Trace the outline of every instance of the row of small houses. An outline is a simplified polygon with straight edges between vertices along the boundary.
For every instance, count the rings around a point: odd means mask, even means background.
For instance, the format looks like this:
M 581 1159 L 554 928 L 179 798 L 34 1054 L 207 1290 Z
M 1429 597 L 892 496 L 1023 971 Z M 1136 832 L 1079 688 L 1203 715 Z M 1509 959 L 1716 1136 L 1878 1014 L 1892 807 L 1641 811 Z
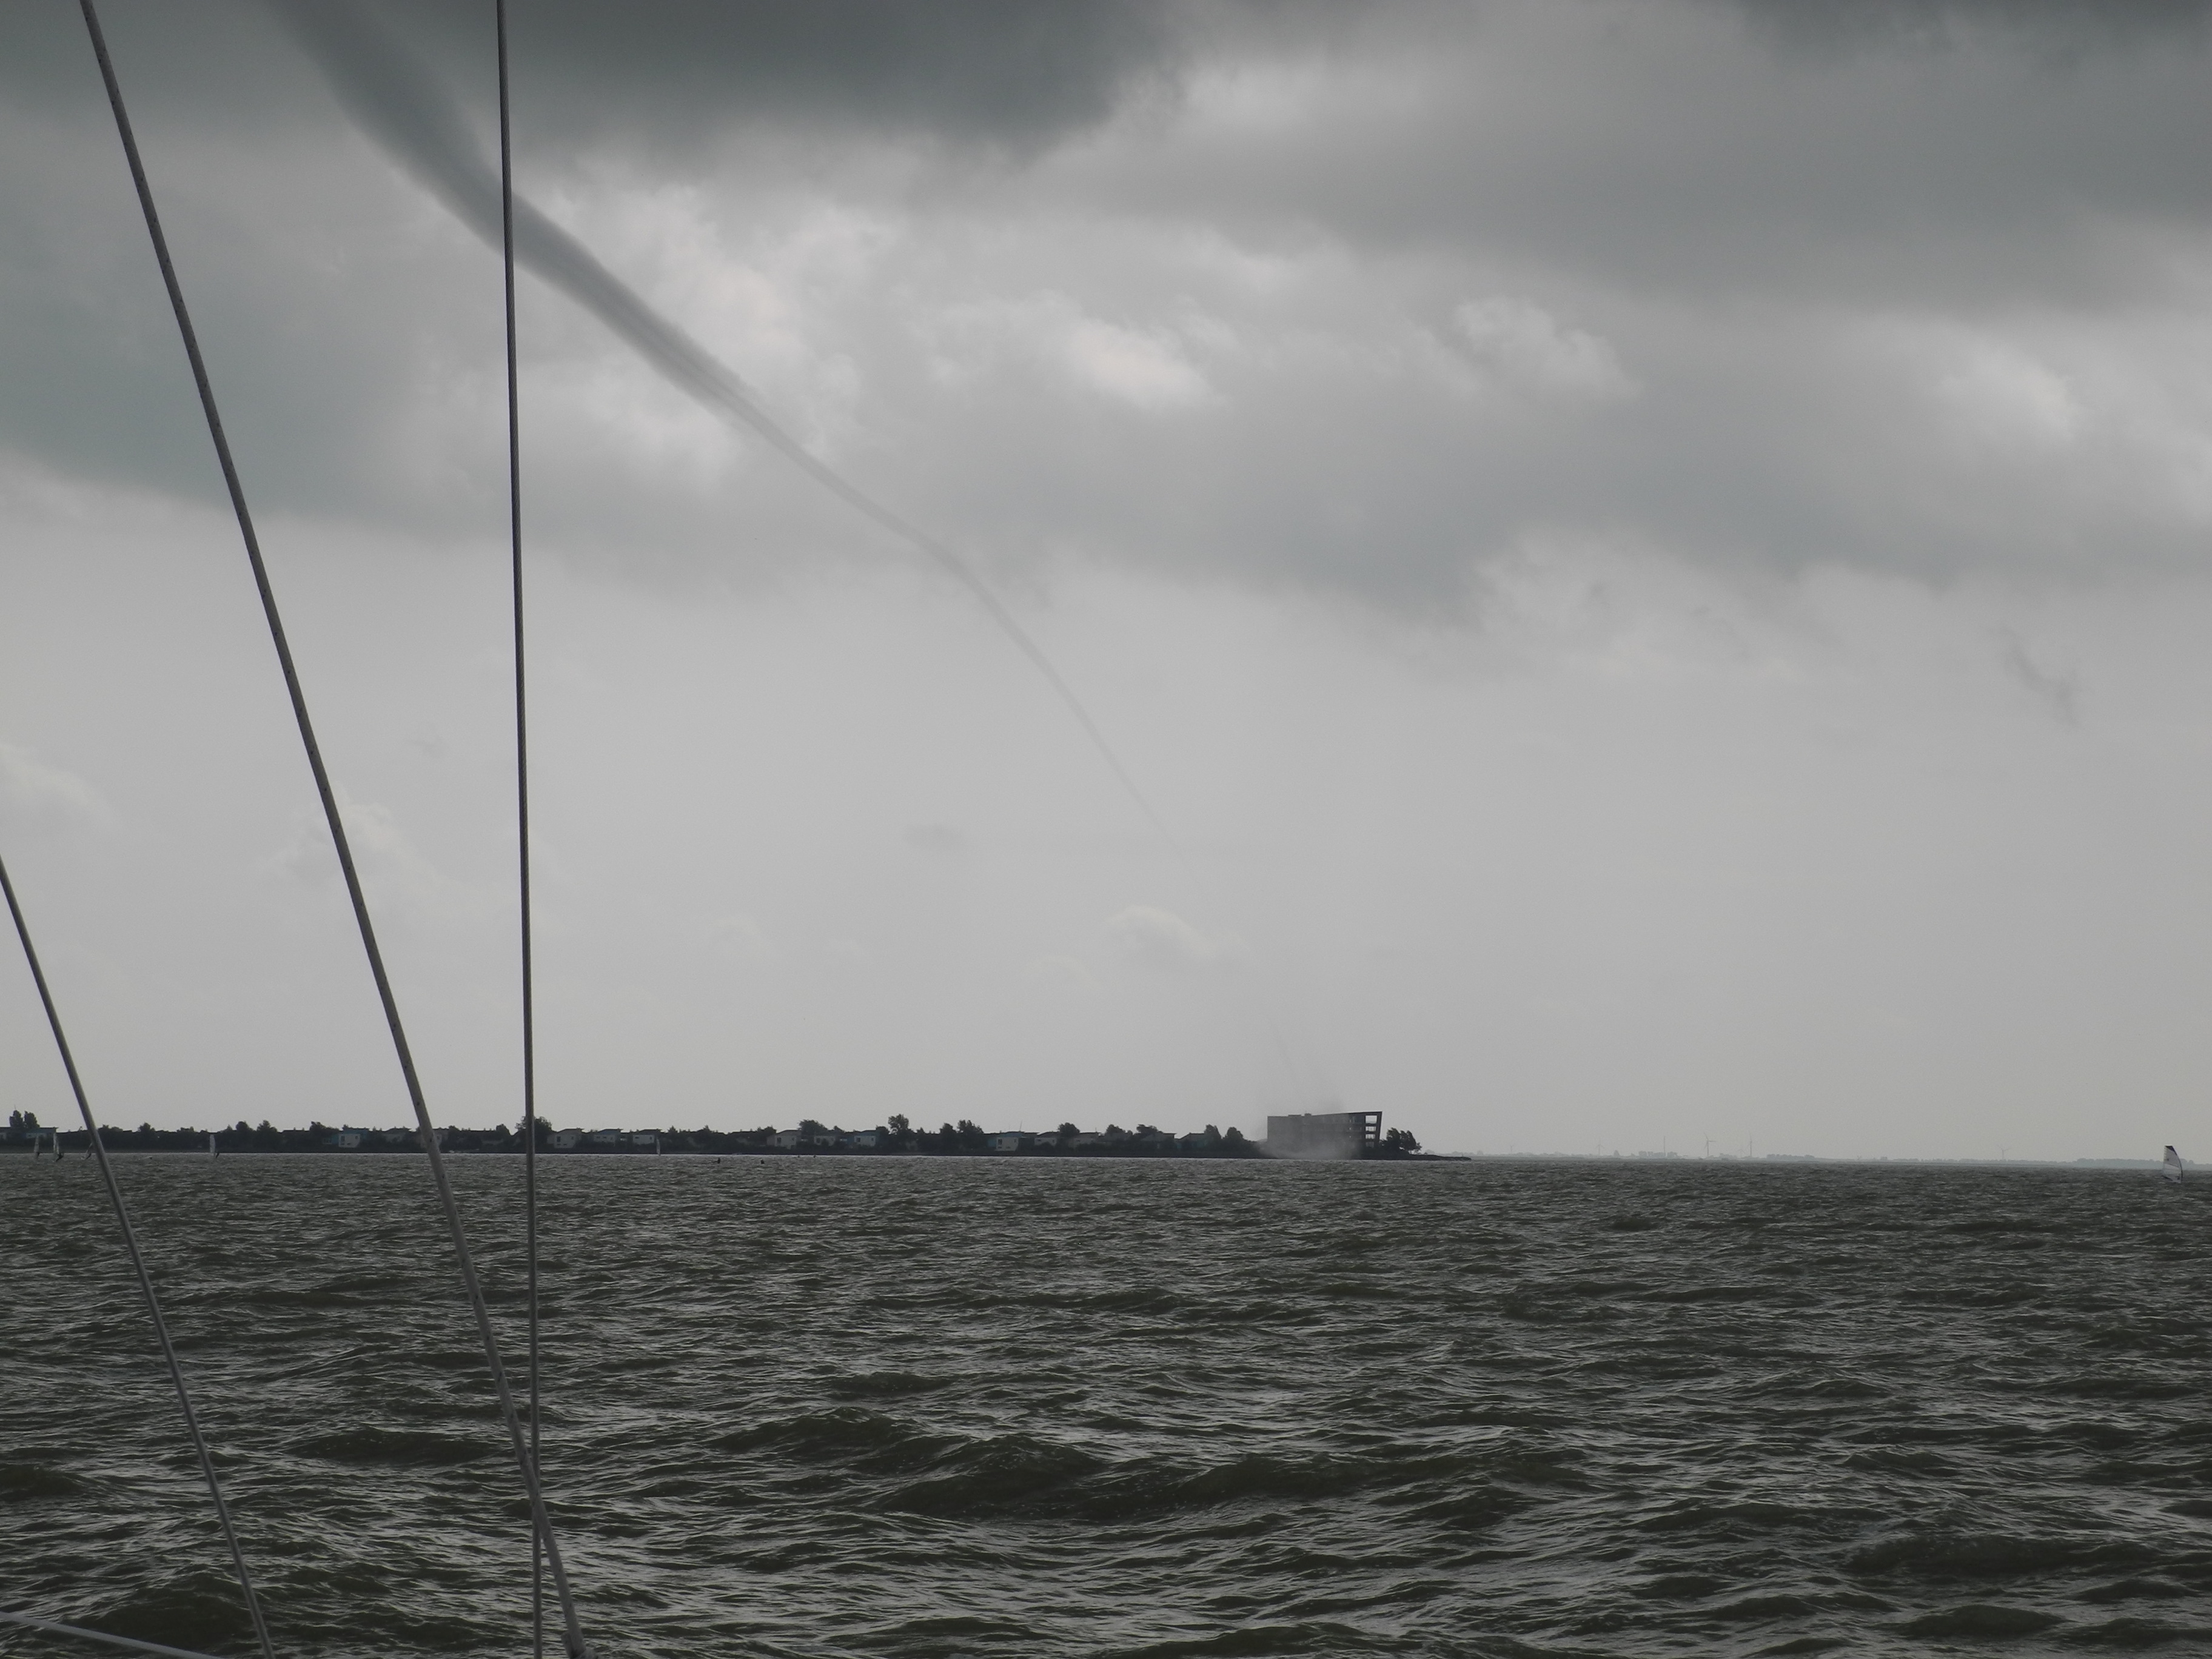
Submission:
M 587 1132 L 574 1128 L 554 1132 L 539 1144 L 561 1152 L 580 1149 L 659 1152 L 662 1136 L 659 1130 L 627 1131 L 608 1130 Z M 417 1133 L 412 1129 L 380 1131 L 345 1127 L 329 1133 L 324 1144 L 335 1150 L 379 1150 L 390 1146 L 412 1146 L 418 1143 Z M 440 1129 L 441 1146 L 447 1145 L 453 1131 Z
M 882 1129 L 853 1131 L 810 1125 L 798 1128 L 732 1133 L 568 1128 L 545 1134 L 539 1146 L 555 1152 L 657 1153 L 663 1150 L 762 1150 L 864 1152 L 890 1150 L 916 1140 L 934 1142 L 940 1137 L 927 1134 L 898 1136 Z M 251 1129 L 241 1124 L 235 1131 L 104 1127 L 102 1139 L 112 1150 L 155 1151 L 255 1151 L 392 1152 L 416 1149 L 420 1140 L 414 1128 L 316 1127 L 313 1131 Z M 1135 1133 L 1085 1133 L 1068 1138 L 1018 1132 L 962 1135 L 961 1149 L 1009 1155 L 1034 1150 L 1103 1151 L 1109 1147 L 1156 1152 L 1207 1150 L 1223 1144 L 1221 1135 L 1200 1133 L 1178 1137 L 1145 1129 Z M 0 1129 L 0 1148 L 62 1146 L 82 1151 L 87 1142 L 82 1129 L 52 1129 L 20 1113 L 16 1121 Z M 441 1147 L 463 1151 L 513 1149 L 521 1138 L 505 1127 L 486 1131 L 440 1128 Z M 1231 1145 L 1242 1139 L 1232 1130 Z
M 1223 1144 L 1224 1137 L 1215 1130 L 1178 1136 L 1145 1128 L 1135 1133 L 1080 1133 L 1069 1137 L 1020 1131 L 987 1133 L 980 1139 L 982 1151 L 1010 1155 L 1042 1148 L 1085 1152 L 1122 1146 L 1150 1152 L 1202 1152 Z M 891 1145 L 890 1133 L 881 1129 L 847 1131 L 840 1127 L 811 1127 L 714 1138 L 747 1140 L 783 1151 L 873 1152 Z M 659 1152 L 667 1136 L 659 1130 L 585 1130 L 568 1128 L 552 1132 L 539 1144 L 554 1151 Z M 414 1130 L 376 1130 L 346 1127 L 329 1132 L 323 1144 L 334 1150 L 375 1150 L 416 1145 Z M 672 1144 L 687 1146 L 692 1136 L 678 1135 Z M 1233 1144 L 1242 1137 L 1233 1129 L 1228 1138 Z M 442 1146 L 451 1132 L 440 1130 Z
M 1022 1131 L 985 1132 L 981 1139 L 981 1151 L 999 1154 L 1014 1154 L 1039 1150 L 1086 1152 L 1125 1148 L 1159 1152 L 1200 1152 L 1243 1142 L 1241 1133 L 1232 1129 L 1227 1138 L 1214 1129 L 1178 1136 L 1145 1127 L 1135 1132 L 1078 1133 L 1071 1136 Z M 886 1130 L 850 1131 L 833 1127 L 775 1131 L 769 1143 L 782 1150 L 875 1151 L 890 1140 Z
M 1226 1138 L 1213 1129 L 1177 1136 L 1148 1127 L 1136 1132 L 1079 1133 L 1072 1136 L 1022 1131 L 986 1132 L 974 1143 L 978 1150 L 993 1154 L 1011 1155 L 1036 1151 L 1101 1152 L 1112 1148 L 1157 1152 L 1203 1152 L 1243 1143 L 1241 1133 L 1232 1130 Z M 781 1151 L 867 1152 L 890 1149 L 900 1141 L 921 1138 L 911 1133 L 901 1138 L 883 1128 L 847 1131 L 839 1127 L 811 1126 L 731 1137 Z M 549 1139 L 556 1151 L 594 1150 L 658 1152 L 667 1137 L 660 1131 L 586 1131 L 567 1129 L 555 1132 Z M 688 1145 L 691 1136 L 678 1136 L 672 1145 Z

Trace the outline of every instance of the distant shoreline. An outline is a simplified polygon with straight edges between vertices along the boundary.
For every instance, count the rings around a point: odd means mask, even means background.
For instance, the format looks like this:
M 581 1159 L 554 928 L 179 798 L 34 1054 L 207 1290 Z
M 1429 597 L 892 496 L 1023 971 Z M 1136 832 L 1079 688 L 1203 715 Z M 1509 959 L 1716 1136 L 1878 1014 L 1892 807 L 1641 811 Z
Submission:
M 773 1146 L 742 1133 L 656 1132 L 656 1146 L 541 1146 L 541 1156 L 566 1159 L 647 1157 L 793 1158 L 944 1158 L 987 1160 L 1235 1161 L 1282 1163 L 1354 1162 L 1486 1164 L 1573 1164 L 1638 1169 L 1699 1167 L 1777 1170 L 1814 1165 L 1837 1168 L 2056 1170 L 2084 1172 L 2155 1173 L 2164 1166 L 2154 1158 L 2078 1158 L 2071 1160 L 1880 1156 L 1856 1158 L 1790 1154 L 1665 1157 L 1564 1152 L 1455 1154 L 1390 1151 L 1346 1160 L 1285 1158 L 1267 1154 L 1263 1143 L 1244 1140 L 1238 1151 L 1131 1146 L 1060 1148 L 1042 1136 L 1037 1145 L 1006 1151 Z M 345 1146 L 306 1143 L 311 1131 L 276 1131 L 285 1145 L 234 1143 L 234 1130 L 217 1133 L 221 1156 L 331 1157 L 414 1157 L 421 1154 L 414 1131 L 379 1132 L 377 1143 Z M 209 1131 L 102 1129 L 106 1150 L 118 1155 L 206 1158 Z M 453 1130 L 441 1138 L 441 1150 L 456 1156 L 516 1156 L 525 1150 L 514 1132 Z M 82 1158 L 90 1151 L 85 1130 L 61 1130 L 58 1139 L 64 1155 Z M 34 1142 L 0 1130 L 0 1156 L 31 1157 Z M 50 1153 L 55 1139 L 41 1129 L 36 1146 Z M 2184 1161 L 2191 1172 L 2212 1167 Z
M 1277 1158 L 1236 1130 L 1176 1136 L 1150 1129 L 1079 1137 L 1082 1144 L 1064 1144 L 1061 1136 L 1010 1132 L 990 1136 L 965 1123 L 938 1132 L 826 1131 L 800 1139 L 801 1131 L 541 1131 L 538 1155 L 548 1158 L 726 1157 L 781 1158 L 975 1158 L 994 1159 L 1077 1159 L 1247 1161 L 1315 1161 Z M 421 1155 L 419 1136 L 413 1129 L 277 1129 L 267 1124 L 218 1130 L 101 1127 L 102 1145 L 110 1153 L 207 1158 L 212 1150 L 220 1156 L 364 1157 Z M 91 1144 L 87 1130 L 30 1127 L 0 1129 L 0 1154 L 26 1157 L 58 1146 L 64 1156 L 88 1157 Z M 455 1156 L 520 1156 L 526 1149 L 520 1133 L 503 1126 L 495 1129 L 441 1129 L 440 1150 Z M 1377 1147 L 1352 1161 L 1395 1162 L 1470 1161 L 1395 1146 Z

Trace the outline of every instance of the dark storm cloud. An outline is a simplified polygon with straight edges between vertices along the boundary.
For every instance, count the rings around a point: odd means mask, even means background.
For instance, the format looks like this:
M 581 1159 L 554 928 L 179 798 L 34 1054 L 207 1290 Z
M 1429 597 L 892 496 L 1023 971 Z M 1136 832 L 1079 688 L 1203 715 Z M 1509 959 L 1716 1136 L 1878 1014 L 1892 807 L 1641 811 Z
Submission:
M 524 3 L 511 8 L 517 80 L 531 94 L 519 137 L 569 160 L 589 143 L 683 148 L 731 125 L 766 122 L 1030 149 L 1103 119 L 1130 84 L 1168 71 L 1176 44 L 1151 0 L 1073 0 L 1047 10 L 1007 0 L 954 0 L 921 8 L 878 0 L 830 0 L 829 4 Z M 200 274 L 194 295 L 271 504 L 368 509 L 390 426 L 461 346 L 451 301 L 388 279 L 357 287 L 331 307 L 345 325 L 310 318 L 293 283 L 300 226 L 259 244 L 252 224 L 279 204 L 234 199 L 204 147 L 234 143 L 259 160 L 331 138 L 329 104 L 263 0 L 210 0 L 188 7 L 113 0 L 102 9 L 184 258 Z M 122 177 L 77 7 L 53 0 L 0 8 L 0 117 L 14 127 L 0 209 L 0 442 L 73 471 L 208 497 L 206 459 Z M 424 177 L 426 148 L 449 156 L 479 147 L 491 98 L 491 7 L 425 3 L 378 6 L 376 14 L 466 94 L 470 111 L 415 109 L 398 123 L 369 120 Z M 532 252 L 564 244 L 571 278 L 588 270 L 602 319 L 641 318 L 633 294 L 543 216 L 526 211 L 522 232 Z M 313 263 L 350 277 L 379 257 L 344 240 L 374 236 L 359 197 L 344 203 Z M 481 234 L 484 201 L 447 171 L 441 192 Z
M 516 78 L 532 88 L 531 121 L 566 143 L 614 135 L 682 141 L 735 119 L 767 118 L 939 134 L 956 138 L 1034 143 L 1105 118 L 1129 80 L 1159 70 L 1170 56 L 1174 38 L 1158 0 L 1066 0 L 1044 8 L 1019 0 L 940 0 L 921 6 L 895 0 L 817 0 L 807 4 L 653 0 L 611 6 L 602 0 L 519 0 L 509 11 Z M 462 9 L 422 0 L 392 9 L 393 21 L 446 42 L 455 57 L 482 49 Z
M 1110 200 L 1129 212 L 1178 212 L 1250 228 L 1316 225 L 1364 250 L 1511 257 L 1648 291 L 1939 295 L 1962 301 L 2106 291 L 2141 277 L 2087 229 L 2127 219 L 2203 222 L 2212 203 L 2212 176 L 2199 162 L 2203 33 L 2159 7 L 2137 30 L 2069 25 L 2086 8 L 2039 7 L 2010 27 L 1907 27 L 1905 18 L 1948 15 L 1939 5 L 1884 10 L 1893 27 L 1771 21 L 1783 9 L 1734 3 L 1579 9 L 1386 7 L 1369 14 L 1340 58 L 1398 91 L 1353 102 L 1326 121 L 1223 134 L 1156 170 L 1133 170 Z M 1796 9 L 1847 19 L 1854 7 Z
M 1828 50 L 1869 47 L 1951 48 L 1967 46 L 1997 33 L 2048 52 L 2061 54 L 2189 36 L 2203 31 L 2212 8 L 2207 0 L 1850 0 L 1850 3 L 1805 4 L 1800 0 L 1720 0 L 1741 14 L 1769 40 L 1791 46 Z
M 1027 145 L 1103 119 L 1129 83 L 1170 66 L 1178 40 L 1158 0 L 1064 0 L 1045 8 L 1012 0 L 942 0 L 920 6 L 893 0 L 818 0 L 806 4 L 655 0 L 517 0 L 508 9 L 515 77 L 531 95 L 530 121 L 568 143 L 619 136 L 680 143 L 731 121 L 768 118 Z M 163 72 L 148 80 L 140 103 L 217 123 L 298 117 L 311 111 L 257 0 L 203 0 L 191 6 L 112 0 L 101 10 L 111 29 Z M 28 0 L 0 9 L 0 88 L 9 100 L 69 106 L 84 73 L 84 30 L 76 6 L 58 0 Z M 490 77 L 491 5 L 389 0 L 375 10 L 447 72 L 483 88 Z
M 425 365 L 453 356 L 456 320 L 476 331 L 479 319 L 450 303 L 426 307 L 407 283 L 392 281 L 386 227 L 365 223 L 359 175 L 332 167 L 311 193 L 286 174 L 306 157 L 337 161 L 329 98 L 262 4 L 150 5 L 110 2 L 101 13 L 251 487 L 264 506 L 366 514 L 391 491 L 368 483 L 389 461 L 380 439 L 407 420 L 419 400 Z M 222 491 L 79 12 L 75 3 L 0 6 L 0 447 L 78 477 L 216 501 Z
M 1451 599 L 1481 564 L 1545 538 L 1612 538 L 1715 560 L 1947 571 L 1987 562 L 2075 568 L 2191 560 L 2203 538 L 2186 459 L 2201 437 L 2187 345 L 2198 313 L 2193 251 L 2212 230 L 2212 175 L 2199 164 L 2205 6 L 2077 7 L 1966 0 L 1819 9 L 1721 0 L 1643 6 L 1071 7 L 863 5 L 611 7 L 518 0 L 514 16 L 525 183 L 561 217 L 523 214 L 525 252 L 634 354 L 809 467 L 790 429 L 855 486 L 1008 568 L 1057 550 L 1161 568 L 1352 590 L 1392 605 Z M 276 501 L 311 511 L 434 526 L 489 510 L 492 419 L 453 393 L 495 352 L 495 274 L 358 150 L 266 11 L 114 5 L 113 33 L 240 422 Z M 0 437 L 63 468 L 204 490 L 208 483 L 88 67 L 61 3 L 9 15 L 27 52 L 0 62 L 18 161 L 0 189 Z M 404 1 L 366 14 L 453 88 L 434 108 L 392 82 L 334 9 L 299 12 L 361 128 L 481 237 L 489 232 L 489 9 Z M 620 548 L 632 568 L 822 546 L 845 533 L 767 487 L 672 495 L 572 425 L 568 450 L 537 404 L 545 532 Z M 848 289 L 774 267 L 799 202 L 861 222 L 890 250 Z M 607 220 L 664 184 L 696 204 L 683 255 L 608 241 Z M 779 334 L 745 331 L 730 276 L 772 291 Z M 839 446 L 817 442 L 807 405 L 847 383 Z M 606 351 L 596 331 L 559 337 L 566 365 Z M 602 402 L 608 437 L 642 428 Z
M 813 454 L 768 412 L 742 378 L 616 276 L 580 244 L 517 192 L 512 200 L 516 258 L 590 312 L 667 380 L 715 415 L 758 438 L 848 507 L 933 562 L 966 590 L 1053 688 L 1139 808 L 1165 833 L 1160 820 L 1085 706 L 1049 659 L 964 557 L 892 511 Z M 350 108 L 489 244 L 505 245 L 500 175 L 479 149 L 459 110 L 426 69 L 356 9 L 337 0 L 278 0 L 281 9 L 309 46 Z

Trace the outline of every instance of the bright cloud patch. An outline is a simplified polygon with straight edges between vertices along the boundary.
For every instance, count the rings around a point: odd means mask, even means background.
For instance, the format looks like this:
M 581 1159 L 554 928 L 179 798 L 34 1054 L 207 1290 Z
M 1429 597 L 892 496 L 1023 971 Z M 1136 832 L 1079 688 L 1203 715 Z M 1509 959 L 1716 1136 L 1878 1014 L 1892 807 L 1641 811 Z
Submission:
M 1462 344 L 1494 381 L 1518 390 L 1553 396 L 1610 401 L 1631 396 L 1638 388 L 1610 343 L 1598 335 L 1570 326 L 1528 300 L 1506 295 L 1472 299 L 1458 307 L 1452 316 Z
M 1010 360 L 1047 370 L 1083 389 L 1149 412 L 1190 406 L 1212 399 L 1215 390 L 1192 359 L 1194 344 L 1220 343 L 1224 331 L 1200 320 L 1183 326 L 1145 328 L 1112 322 L 1091 314 L 1066 294 L 1048 291 L 1012 301 L 967 303 L 949 307 L 927 326 L 934 367 L 941 380 L 964 384 Z
M 2004 444 L 2039 448 L 2059 447 L 2071 443 L 2081 428 L 2085 411 L 2067 380 L 2026 350 L 2000 342 L 1982 341 L 1966 349 L 1937 380 L 1937 392 L 1960 423 L 1976 436 Z
M 48 763 L 30 750 L 0 743 L 0 804 L 25 817 L 93 823 L 104 820 L 106 807 L 90 785 L 73 773 Z
M 349 799 L 341 790 L 340 808 L 349 843 L 370 899 L 383 915 L 396 921 L 475 913 L 494 897 L 447 873 L 401 826 L 398 816 L 386 805 Z M 303 884 L 319 886 L 338 880 L 341 872 L 325 821 L 319 812 L 301 811 L 295 815 L 295 834 L 270 860 L 275 870 Z
M 1156 907 L 1132 905 L 1109 918 L 1103 929 L 1109 941 L 1127 962 L 1153 970 L 1180 971 L 1218 965 L 1235 960 L 1243 951 L 1233 939 L 1211 938 L 1174 913 Z
M 1079 379 L 1093 389 L 1147 410 L 1184 406 L 1206 399 L 1212 388 L 1170 339 L 1085 317 L 1070 330 L 1063 344 L 1066 362 Z
M 720 916 L 709 925 L 707 934 L 715 951 L 727 960 L 757 961 L 770 959 L 777 954 L 773 941 L 752 915 L 740 912 Z
M 1064 953 L 1036 957 L 1025 966 L 1024 974 L 1030 980 L 1044 985 L 1081 990 L 1094 989 L 1097 982 L 1092 973 L 1079 958 Z

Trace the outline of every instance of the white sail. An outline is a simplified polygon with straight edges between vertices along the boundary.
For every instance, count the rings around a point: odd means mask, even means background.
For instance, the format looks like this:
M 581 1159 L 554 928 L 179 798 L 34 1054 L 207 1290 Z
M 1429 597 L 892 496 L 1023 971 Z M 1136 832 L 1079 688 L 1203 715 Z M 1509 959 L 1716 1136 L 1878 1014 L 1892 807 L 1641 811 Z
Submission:
M 2169 1145 L 2165 1147 L 2162 1173 L 2166 1180 L 2176 1182 L 2182 1181 L 2184 1174 L 2184 1162 L 2173 1146 Z

